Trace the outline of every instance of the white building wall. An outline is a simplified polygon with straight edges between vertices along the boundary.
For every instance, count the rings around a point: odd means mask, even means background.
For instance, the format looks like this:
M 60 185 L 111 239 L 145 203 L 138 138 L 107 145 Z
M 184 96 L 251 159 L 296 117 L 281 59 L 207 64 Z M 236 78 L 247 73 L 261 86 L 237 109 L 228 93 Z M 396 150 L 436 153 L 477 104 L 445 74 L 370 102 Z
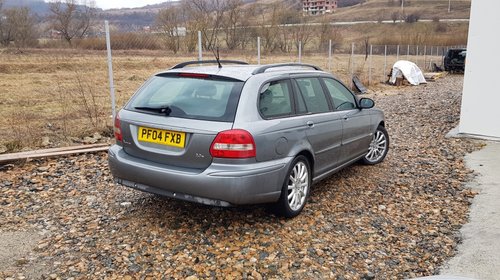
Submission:
M 462 102 L 461 115 L 459 129 L 459 133 L 500 138 L 500 29 L 500 16 L 497 15 L 500 10 L 500 1 L 496 0 L 473 0 L 471 4 L 471 13 L 469 29 L 467 53 Z

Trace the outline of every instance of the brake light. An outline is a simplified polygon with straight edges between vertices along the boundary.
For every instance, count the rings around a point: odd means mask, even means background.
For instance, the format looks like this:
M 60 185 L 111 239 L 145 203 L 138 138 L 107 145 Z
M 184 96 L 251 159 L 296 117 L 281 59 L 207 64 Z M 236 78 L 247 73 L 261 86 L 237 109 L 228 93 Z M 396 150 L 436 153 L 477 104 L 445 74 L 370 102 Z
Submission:
M 192 73 L 180 73 L 177 75 L 181 77 L 196 78 L 203 78 L 201 79 L 209 78 L 209 75 L 208 74 Z
M 116 115 L 114 122 L 114 134 L 116 141 L 120 141 L 120 143 L 123 139 L 121 128 L 121 122 L 118 115 Z
M 256 156 L 256 149 L 254 140 L 252 135 L 248 131 L 239 129 L 235 129 L 233 130 L 229 130 L 218 133 L 212 144 L 210 148 L 210 153 L 212 157 L 225 158 L 251 158 Z

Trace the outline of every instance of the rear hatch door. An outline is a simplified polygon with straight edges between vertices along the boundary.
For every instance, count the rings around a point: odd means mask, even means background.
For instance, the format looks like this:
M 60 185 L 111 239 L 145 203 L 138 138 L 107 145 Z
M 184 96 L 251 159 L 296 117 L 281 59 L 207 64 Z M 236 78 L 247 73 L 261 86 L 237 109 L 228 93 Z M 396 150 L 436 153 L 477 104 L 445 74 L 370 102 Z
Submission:
M 232 128 L 237 105 L 243 84 L 241 81 L 208 75 L 182 73 L 178 74 L 158 75 L 149 80 L 132 98 L 125 108 L 119 115 L 121 128 L 123 136 L 123 145 L 125 152 L 135 157 L 175 167 L 193 169 L 203 169 L 208 167 L 212 161 L 210 153 L 210 146 L 218 133 Z

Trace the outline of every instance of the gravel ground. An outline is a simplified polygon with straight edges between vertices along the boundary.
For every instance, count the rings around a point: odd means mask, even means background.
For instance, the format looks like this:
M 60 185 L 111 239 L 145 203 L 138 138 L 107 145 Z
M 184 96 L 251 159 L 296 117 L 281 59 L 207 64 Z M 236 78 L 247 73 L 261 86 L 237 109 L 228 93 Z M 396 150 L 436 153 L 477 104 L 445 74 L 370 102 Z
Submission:
M 289 220 L 276 217 L 263 207 L 217 208 L 182 202 L 159 197 L 114 185 L 108 169 L 106 153 L 90 154 L 3 167 L 0 173 L 0 234 L 24 233 L 36 240 L 32 251 L 1 266 L 0 278 L 103 278 L 154 279 L 185 278 L 310 279 L 319 278 L 354 279 L 397 279 L 436 274 L 440 265 L 452 256 L 460 239 L 458 231 L 466 221 L 471 198 L 476 194 L 463 186 L 473 175 L 464 165 L 463 156 L 481 146 L 481 142 L 459 139 L 445 139 L 444 135 L 458 123 L 463 76 L 451 75 L 425 86 L 399 88 L 383 87 L 383 91 L 369 94 L 385 112 L 392 146 L 385 162 L 377 166 L 355 165 L 340 172 L 315 186 L 305 210 L 299 217 Z

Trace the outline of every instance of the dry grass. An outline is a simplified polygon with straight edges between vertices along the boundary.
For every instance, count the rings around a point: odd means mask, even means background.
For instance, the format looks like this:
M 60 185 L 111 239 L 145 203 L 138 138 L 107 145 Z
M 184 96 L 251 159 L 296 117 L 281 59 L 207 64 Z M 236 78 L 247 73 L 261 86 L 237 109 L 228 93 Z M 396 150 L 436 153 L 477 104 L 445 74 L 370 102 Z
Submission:
M 341 27 L 341 31 L 345 42 L 362 42 L 366 38 L 370 38 L 370 43 L 374 44 L 385 45 L 409 44 L 412 45 L 442 46 L 467 45 L 468 29 L 468 23 L 439 23 L 429 22 L 431 23 L 395 24 L 362 24 L 345 27 Z
M 469 18 L 470 12 L 471 0 L 452 0 L 451 11 L 452 12 L 448 13 L 448 0 L 405 0 L 405 14 L 418 13 L 422 19 L 435 19 L 433 18 L 446 19 Z M 359 5 L 338 9 L 334 14 L 327 16 L 332 20 L 339 21 L 386 20 L 391 20 L 392 13 L 397 12 L 397 13 L 401 12 L 400 1 L 382 0 L 369 0 L 361 5 Z
M 6 146 L 9 151 L 16 151 L 28 147 L 32 148 L 40 146 L 42 137 L 49 137 L 54 146 L 70 144 L 72 137 L 82 137 L 98 132 L 110 135 L 112 125 L 106 52 L 102 51 L 48 50 L 29 50 L 21 54 L 0 50 L 0 85 L 2 89 L 0 97 L 0 130 L 1 136 L 0 145 Z M 122 107 L 138 87 L 150 76 L 156 72 L 170 67 L 180 62 L 197 59 L 194 55 L 167 55 L 159 51 L 114 51 L 113 63 L 117 103 L 118 108 Z M 350 55 L 338 55 L 334 54 L 331 70 L 344 82 L 348 82 L 350 74 Z M 372 88 L 384 79 L 383 74 L 384 56 L 374 56 L 372 68 Z M 368 83 L 368 64 L 363 55 L 356 55 L 354 62 L 354 70 L 364 82 Z M 297 54 L 279 55 L 263 55 L 260 63 L 298 62 Z M 326 70 L 328 66 L 327 55 L 322 55 L 305 53 L 301 62 L 315 64 Z M 223 56 L 222 59 L 238 59 L 253 63 L 258 62 L 255 54 L 240 54 L 229 56 Z M 388 69 L 396 60 L 396 56 L 388 58 L 386 73 Z M 419 56 L 420 64 L 423 65 L 423 56 Z M 212 56 L 208 53 L 204 53 L 205 59 Z M 418 57 L 410 57 L 411 61 Z M 435 57 L 435 61 L 440 59 Z

